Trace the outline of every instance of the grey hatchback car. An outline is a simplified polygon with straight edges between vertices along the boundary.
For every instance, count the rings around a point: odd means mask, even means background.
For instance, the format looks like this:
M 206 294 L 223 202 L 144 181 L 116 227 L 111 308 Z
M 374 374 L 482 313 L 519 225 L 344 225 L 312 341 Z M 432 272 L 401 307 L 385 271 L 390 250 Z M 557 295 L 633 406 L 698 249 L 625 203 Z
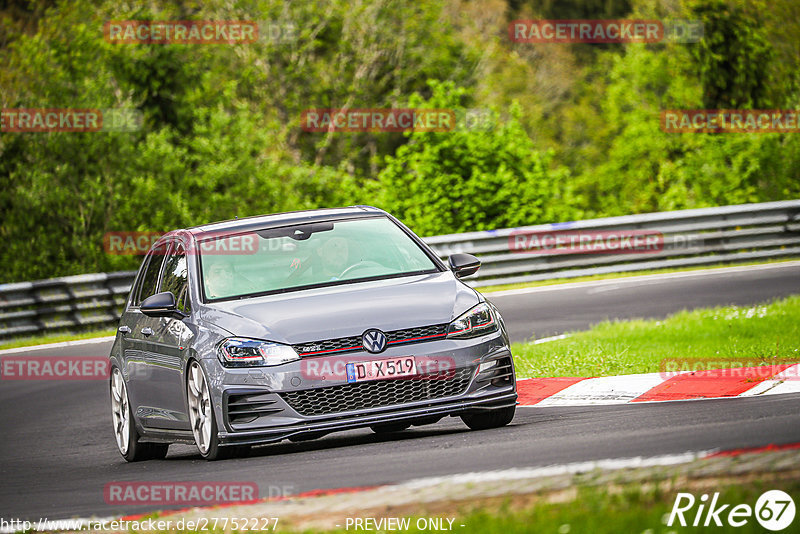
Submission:
M 403 431 L 413 425 L 433 424 L 446 416 L 459 416 L 472 430 L 504 426 L 513 419 L 517 398 L 514 365 L 504 324 L 495 306 L 459 279 L 478 271 L 480 260 L 467 254 L 452 254 L 447 265 L 417 236 L 391 215 L 375 207 L 358 206 L 243 218 L 170 232 L 161 237 L 146 254 L 127 300 L 111 352 L 110 394 L 115 438 L 120 453 L 128 461 L 165 457 L 170 443 L 194 443 L 203 457 L 211 461 L 237 454 L 254 444 L 319 438 L 331 432 L 366 427 L 378 433 Z

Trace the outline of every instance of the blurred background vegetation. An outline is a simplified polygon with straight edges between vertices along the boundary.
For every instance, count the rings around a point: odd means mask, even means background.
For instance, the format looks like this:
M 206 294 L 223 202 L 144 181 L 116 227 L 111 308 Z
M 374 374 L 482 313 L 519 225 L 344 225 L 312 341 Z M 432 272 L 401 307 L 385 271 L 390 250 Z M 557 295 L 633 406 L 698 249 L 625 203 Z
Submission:
M 660 130 L 659 111 L 678 108 L 800 108 L 800 3 L 795 0 L 468 0 L 186 1 L 123 2 L 106 0 L 26 1 L 0 1 L 1 108 L 136 108 L 144 115 L 143 129 L 133 132 L 61 133 L 0 133 L 0 246 L 1 282 L 135 268 L 141 257 L 106 255 L 102 237 L 107 231 L 163 231 L 223 219 L 280 211 L 359 204 L 377 205 L 394 213 L 422 236 L 634 213 L 797 198 L 800 194 L 800 134 L 668 134 Z M 703 20 L 706 38 L 695 44 L 530 44 L 510 42 L 507 29 L 512 19 L 646 18 Z M 302 110 L 341 107 L 419 107 L 494 110 L 492 127 L 446 133 L 314 133 L 301 130 Z M 102 37 L 105 21 L 128 20 L 257 20 L 295 26 L 294 38 L 237 45 L 111 44 Z

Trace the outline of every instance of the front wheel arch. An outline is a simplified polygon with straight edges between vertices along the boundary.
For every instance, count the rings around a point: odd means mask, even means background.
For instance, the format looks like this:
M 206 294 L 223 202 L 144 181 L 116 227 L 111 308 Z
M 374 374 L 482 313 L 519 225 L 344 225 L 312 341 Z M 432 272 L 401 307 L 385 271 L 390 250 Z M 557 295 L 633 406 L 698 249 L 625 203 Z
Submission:
M 111 365 L 110 372 L 109 388 L 112 412 L 112 421 L 117 449 L 126 461 L 131 462 L 154 459 L 163 459 L 168 451 L 169 444 L 143 442 L 136 426 L 127 386 L 123 373 L 117 365 Z

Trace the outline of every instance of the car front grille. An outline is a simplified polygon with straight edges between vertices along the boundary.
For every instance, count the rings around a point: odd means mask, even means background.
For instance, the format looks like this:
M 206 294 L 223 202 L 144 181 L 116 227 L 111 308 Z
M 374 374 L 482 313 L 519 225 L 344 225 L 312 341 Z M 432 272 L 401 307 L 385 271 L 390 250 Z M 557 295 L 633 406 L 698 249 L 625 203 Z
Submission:
M 447 397 L 463 393 L 469 385 L 474 369 L 470 367 L 401 379 L 379 380 L 314 389 L 281 393 L 284 400 L 298 413 L 305 416 L 322 415 L 371 408 L 404 404 L 414 402 Z
M 339 354 L 364 350 L 362 344 L 362 336 L 352 336 L 302 343 L 293 345 L 294 350 L 302 357 L 321 355 L 332 353 Z M 442 324 L 410 328 L 386 332 L 387 345 L 402 345 L 429 341 L 446 337 L 448 323 Z

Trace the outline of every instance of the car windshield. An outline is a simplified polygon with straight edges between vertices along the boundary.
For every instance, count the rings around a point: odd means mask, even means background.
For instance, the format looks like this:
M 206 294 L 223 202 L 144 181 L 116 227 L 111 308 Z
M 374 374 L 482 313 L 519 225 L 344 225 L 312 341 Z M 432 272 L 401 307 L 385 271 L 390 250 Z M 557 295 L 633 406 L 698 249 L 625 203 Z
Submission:
M 224 234 L 201 240 L 199 245 L 204 294 L 207 300 L 228 299 L 350 283 L 367 279 L 376 279 L 434 272 L 438 270 L 433 261 L 413 239 L 395 223 L 385 216 L 359 219 L 309 223 L 257 231 L 244 234 Z

